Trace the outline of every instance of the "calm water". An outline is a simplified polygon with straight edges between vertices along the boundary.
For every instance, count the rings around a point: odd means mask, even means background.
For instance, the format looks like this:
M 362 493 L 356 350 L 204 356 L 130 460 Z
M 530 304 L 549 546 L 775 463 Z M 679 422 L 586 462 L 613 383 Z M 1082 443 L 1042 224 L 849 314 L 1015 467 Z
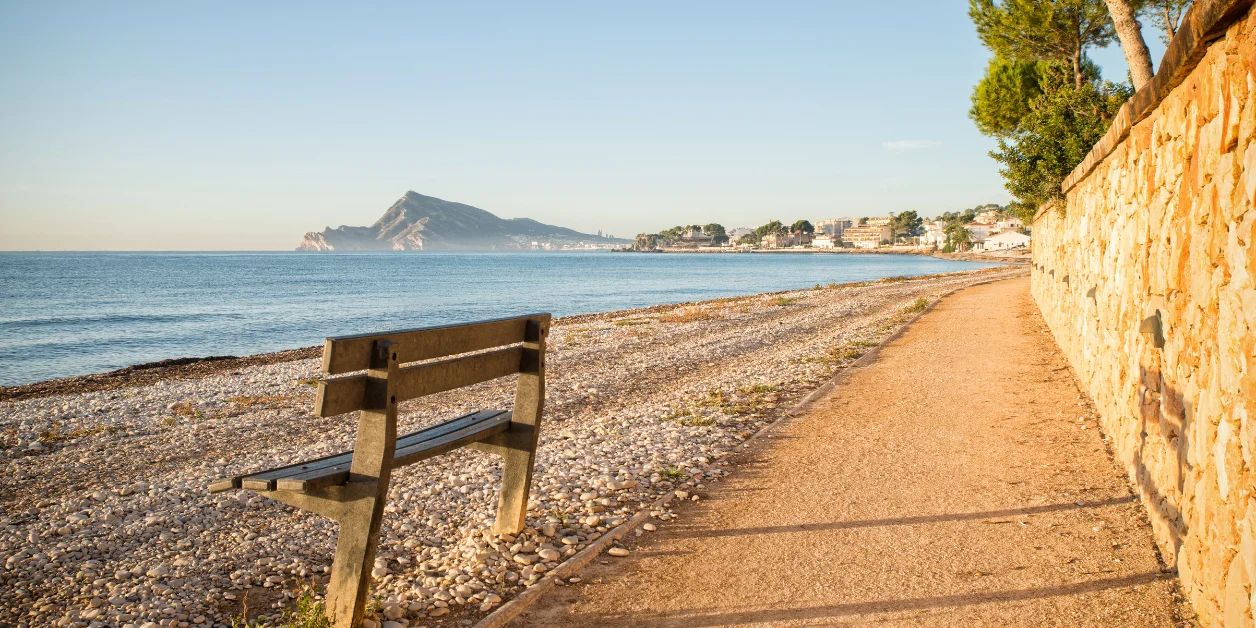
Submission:
M 601 252 L 556 252 L 548 253 L 479 253 L 345 254 L 266 253 L 0 253 L 0 386 L 110 370 L 133 364 L 183 356 L 242 355 L 320 344 L 324 337 L 546 311 L 566 315 L 810 287 L 817 283 L 860 281 L 899 275 L 919 275 L 984 267 L 990 264 L 954 262 L 916 256 L 803 254 L 632 254 Z

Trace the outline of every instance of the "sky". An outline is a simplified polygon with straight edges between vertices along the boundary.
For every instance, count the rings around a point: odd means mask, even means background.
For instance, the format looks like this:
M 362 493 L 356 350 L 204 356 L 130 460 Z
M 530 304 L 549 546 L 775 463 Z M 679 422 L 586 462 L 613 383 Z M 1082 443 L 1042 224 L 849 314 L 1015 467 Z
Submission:
M 447 2 L 325 3 L 311 1 L 286 3 L 0 2 L 0 250 L 292 250 L 305 232 L 330 226 L 371 224 L 407 190 L 479 207 L 505 218 L 526 217 L 583 231 L 627 237 L 680 224 L 719 222 L 727 227 L 915 210 L 924 216 L 1010 199 L 988 152 L 995 147 L 968 120 L 969 96 L 990 55 L 976 38 L 964 0 L 566 3 Z M 1124 79 L 1127 69 L 1118 47 L 1092 54 L 1108 78 Z M 1164 46 L 1148 31 L 1154 60 Z

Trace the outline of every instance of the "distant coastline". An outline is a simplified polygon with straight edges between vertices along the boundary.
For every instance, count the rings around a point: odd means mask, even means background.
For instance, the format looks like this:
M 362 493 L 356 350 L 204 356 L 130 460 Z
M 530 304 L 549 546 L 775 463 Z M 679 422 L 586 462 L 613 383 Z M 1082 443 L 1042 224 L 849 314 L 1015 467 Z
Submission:
M 897 246 L 868 249 L 845 248 L 834 249 L 796 248 L 766 249 L 739 249 L 731 247 L 711 247 L 697 248 L 667 247 L 645 251 L 634 250 L 629 248 L 613 249 L 616 253 L 697 254 L 815 254 L 826 255 L 831 254 L 854 255 L 901 255 L 927 257 L 955 261 L 968 261 L 1013 264 L 1028 264 L 1030 260 L 1030 249 L 1015 249 L 984 252 L 946 253 L 915 247 Z

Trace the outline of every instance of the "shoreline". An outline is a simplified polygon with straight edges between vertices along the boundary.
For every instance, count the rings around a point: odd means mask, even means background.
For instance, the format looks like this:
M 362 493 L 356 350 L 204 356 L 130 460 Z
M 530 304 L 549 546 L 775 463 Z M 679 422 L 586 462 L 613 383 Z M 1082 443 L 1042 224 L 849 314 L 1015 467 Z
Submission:
M 114 390 L 153 384 L 165 380 L 199 379 L 228 371 L 236 371 L 250 367 L 322 357 L 322 345 L 236 356 L 185 356 L 132 365 L 113 370 L 8 386 L 0 386 L 0 403 L 40 398 L 49 396 Z M 799 291 L 795 289 L 750 294 L 706 300 L 682 302 L 559 317 L 554 318 L 554 324 L 611 316 L 624 316 L 653 312 L 673 308 L 725 302 L 733 300 L 782 294 Z M 897 278 L 836 284 L 839 288 L 869 285 Z M 909 279 L 920 279 L 953 275 L 975 271 L 952 271 L 954 272 L 914 276 Z M 991 263 L 1011 263 L 986 259 L 941 258 L 956 261 L 979 261 Z M 687 251 L 667 251 L 673 253 L 682 253 Z M 779 252 L 806 252 L 783 250 Z
M 671 247 L 647 251 L 636 251 L 629 249 L 619 249 L 612 251 L 619 253 L 714 254 L 812 254 L 826 255 L 830 254 L 847 255 L 899 255 L 927 257 L 952 261 L 962 261 L 1026 265 L 1030 263 L 1031 249 L 1023 248 L 984 252 L 971 251 L 958 253 L 944 253 L 930 249 L 905 246 L 896 246 L 873 249 L 839 248 L 831 249 L 797 248 L 767 249 L 755 249 L 745 250 L 718 248 L 685 248 Z
M 498 458 L 463 448 L 397 474 L 377 557 L 385 573 L 373 587 L 383 606 L 424 626 L 434 619 L 473 621 L 545 579 L 544 575 L 644 509 L 662 523 L 675 517 L 670 509 L 650 509 L 659 498 L 681 490 L 697 496 L 736 467 L 731 454 L 946 293 L 976 284 L 1025 275 L 1024 268 L 1005 267 L 829 286 L 565 317 L 553 325 L 547 357 L 547 397 L 527 532 L 509 541 L 489 534 L 497 496 Z M 323 418 L 310 415 L 320 360 L 312 357 L 143 383 L 129 387 L 0 402 L 0 555 L 10 566 L 0 591 L 0 624 L 93 621 L 122 625 L 184 616 L 192 624 L 227 627 L 247 603 L 251 619 L 293 607 L 303 585 L 324 584 L 332 556 L 330 522 L 245 492 L 209 495 L 205 487 L 217 478 L 351 450 L 357 422 L 350 416 Z M 507 406 L 514 393 L 508 378 L 408 402 L 401 408 L 398 430 L 409 431 L 464 411 Z M 517 545 L 555 550 L 558 558 L 540 560 Z M 226 367 L 227 361 L 213 361 L 204 368 Z

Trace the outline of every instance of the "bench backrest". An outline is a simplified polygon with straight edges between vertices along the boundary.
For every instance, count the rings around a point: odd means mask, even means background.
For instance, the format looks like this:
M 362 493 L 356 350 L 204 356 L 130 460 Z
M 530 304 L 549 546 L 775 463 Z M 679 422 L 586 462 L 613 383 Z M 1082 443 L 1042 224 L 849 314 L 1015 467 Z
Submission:
M 323 373 L 336 376 L 320 381 L 315 407 L 316 416 L 327 417 L 355 411 L 382 407 L 384 400 L 370 400 L 367 394 L 368 374 L 356 372 L 372 368 L 372 357 L 379 346 L 387 345 L 390 352 L 397 353 L 397 363 L 425 362 L 399 368 L 393 388 L 397 403 L 518 373 L 536 371 L 551 320 L 550 314 L 533 314 L 525 316 L 481 322 L 370 334 L 326 338 L 323 356 Z

